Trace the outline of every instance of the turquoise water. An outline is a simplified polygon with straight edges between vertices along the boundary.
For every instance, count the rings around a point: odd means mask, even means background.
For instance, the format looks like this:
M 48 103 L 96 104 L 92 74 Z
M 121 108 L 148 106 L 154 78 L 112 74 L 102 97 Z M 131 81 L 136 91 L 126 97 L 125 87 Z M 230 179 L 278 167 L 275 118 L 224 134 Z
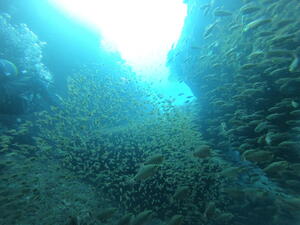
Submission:
M 81 6 L 74 2 L 61 8 L 47 1 L 29 0 L 3 0 L 0 4 L 0 216 L 0 225 L 94 225 L 98 224 L 143 225 L 159 224 L 180 225 L 298 225 L 300 205 L 299 103 L 300 47 L 299 0 L 225 1 L 146 1 L 111 1 L 101 5 L 86 0 Z

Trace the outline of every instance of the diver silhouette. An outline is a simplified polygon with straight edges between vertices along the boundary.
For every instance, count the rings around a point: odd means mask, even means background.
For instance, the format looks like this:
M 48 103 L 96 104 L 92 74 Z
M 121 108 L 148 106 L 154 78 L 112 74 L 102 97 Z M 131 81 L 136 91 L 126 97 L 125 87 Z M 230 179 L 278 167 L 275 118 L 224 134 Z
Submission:
M 54 98 L 50 94 L 47 86 L 45 81 L 40 78 L 36 76 L 31 76 L 28 74 L 20 74 L 15 64 L 8 60 L 4 59 L 0 59 L 0 114 L 13 115 L 18 115 L 33 112 L 37 109 L 34 106 L 40 98 L 50 105 L 56 105 Z

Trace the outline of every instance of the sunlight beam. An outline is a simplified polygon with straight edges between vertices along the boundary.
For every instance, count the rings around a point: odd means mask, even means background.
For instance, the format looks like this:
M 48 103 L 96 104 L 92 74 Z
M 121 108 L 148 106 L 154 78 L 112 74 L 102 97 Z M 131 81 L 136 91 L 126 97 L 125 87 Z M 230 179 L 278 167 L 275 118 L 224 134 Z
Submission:
M 106 43 L 108 43 L 120 52 L 121 56 L 139 73 L 144 72 L 143 67 L 155 66 L 159 63 L 164 65 L 167 53 L 170 49 L 172 44 L 176 42 L 180 34 L 186 14 L 186 5 L 182 3 L 182 0 L 115 0 L 52 0 L 53 3 L 65 11 L 71 16 L 76 19 L 99 31 L 104 38 Z M 151 76 L 160 76 L 154 74 Z
M 180 0 L 49 0 L 55 5 L 62 10 L 68 13 L 71 17 L 92 28 L 100 33 L 103 38 L 101 42 L 101 46 L 109 50 L 114 50 L 118 51 L 123 59 L 132 67 L 134 72 L 146 81 L 155 82 L 164 82 L 165 87 L 169 75 L 169 71 L 165 64 L 168 52 L 171 48 L 172 44 L 176 43 L 180 35 L 184 22 L 187 11 L 186 5 Z M 185 92 L 190 89 L 185 88 Z M 171 91 L 175 88 L 169 88 Z M 169 93 L 171 96 L 175 93 Z

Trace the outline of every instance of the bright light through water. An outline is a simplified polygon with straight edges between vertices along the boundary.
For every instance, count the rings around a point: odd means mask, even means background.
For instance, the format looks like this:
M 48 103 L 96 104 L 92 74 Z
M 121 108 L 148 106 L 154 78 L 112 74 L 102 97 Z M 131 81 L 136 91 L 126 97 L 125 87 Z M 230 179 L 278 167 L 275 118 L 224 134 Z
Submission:
M 173 81 L 168 81 L 169 71 L 165 65 L 167 54 L 171 47 L 179 38 L 187 11 L 186 6 L 182 0 L 50 0 L 56 5 L 64 10 L 73 17 L 77 19 L 100 32 L 104 39 L 101 44 L 106 49 L 119 51 L 122 57 L 144 81 L 154 82 L 158 91 L 168 96 L 177 97 L 179 93 L 185 93 L 185 95 L 192 95 L 191 91 L 184 83 L 180 83 Z M 178 104 L 182 103 L 185 99 L 181 97 L 176 99 Z

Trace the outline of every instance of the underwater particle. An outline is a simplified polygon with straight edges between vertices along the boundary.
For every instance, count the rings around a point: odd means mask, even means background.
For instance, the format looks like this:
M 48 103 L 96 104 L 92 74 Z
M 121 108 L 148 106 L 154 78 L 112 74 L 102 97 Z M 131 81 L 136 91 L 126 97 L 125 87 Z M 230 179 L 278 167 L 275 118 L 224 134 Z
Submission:
M 289 25 L 293 24 L 295 21 L 296 20 L 290 19 L 284 19 L 282 20 L 276 24 L 276 28 L 279 29 L 281 29 L 286 26 Z
M 283 208 L 290 210 L 300 210 L 300 198 L 298 197 L 292 197 L 290 198 L 286 198 L 280 200 L 282 201 L 278 203 L 282 204 Z
M 292 189 L 299 190 L 300 188 L 300 181 L 296 180 L 285 180 L 284 183 L 285 185 Z
M 152 215 L 152 211 L 150 210 L 146 210 L 140 213 L 132 219 L 131 225 L 143 225 L 149 221 L 151 219 Z
M 290 165 L 289 168 L 294 171 L 297 172 L 299 172 L 300 175 L 300 163 L 294 163 Z
M 136 181 L 141 181 L 146 179 L 154 175 L 156 172 L 159 166 L 154 164 L 148 164 L 150 165 L 146 165 L 142 166 L 138 172 L 133 179 Z
M 110 208 L 108 208 L 103 210 L 96 216 L 98 220 L 103 221 L 105 221 L 111 218 L 117 210 L 116 208 L 112 207 Z
M 215 10 L 214 12 L 214 16 L 218 17 L 222 17 L 231 16 L 232 14 L 233 13 L 228 11 L 222 10 Z
M 220 21 L 215 21 L 215 22 L 207 26 L 204 32 L 204 38 L 207 38 L 212 32 L 218 23 Z
M 241 15 L 242 14 L 244 15 L 253 13 L 259 10 L 260 10 L 260 8 L 254 4 L 252 3 L 248 3 L 250 4 L 247 4 L 240 8 Z
M 152 164 L 161 164 L 163 162 L 164 158 L 164 156 L 160 154 L 157 154 L 152 156 L 143 164 L 147 165 Z
M 246 25 L 243 31 L 246 32 L 256 29 L 259 27 L 268 23 L 270 23 L 273 21 L 270 19 L 258 19 L 256 20 L 255 20 Z
M 263 32 L 259 32 L 257 35 L 260 37 L 274 36 L 275 35 L 274 32 L 270 31 L 261 31 Z
M 80 224 L 78 216 L 71 216 L 70 215 L 69 220 L 67 224 L 68 225 L 79 225 Z
M 297 126 L 298 127 L 293 127 L 291 130 L 294 132 L 298 133 L 299 135 L 300 131 L 300 126 L 299 128 L 300 123 L 299 125 L 300 121 L 286 121 L 286 125 L 287 124 L 289 124 L 287 122 L 296 122 L 293 124 Z
M 292 56 L 292 52 L 288 50 L 282 49 L 274 49 L 267 51 L 267 52 L 266 56 L 271 58 L 274 57 L 288 57 L 288 58 Z
M 199 6 L 199 7 L 201 10 L 205 10 L 207 8 L 211 7 L 211 5 L 209 2 L 208 4 L 204 4 Z
M 222 213 L 216 217 L 216 222 L 219 223 L 226 223 L 230 221 L 234 218 L 234 215 L 231 213 L 227 212 L 227 213 L 225 212 L 223 213 Z
M 272 128 L 272 125 L 269 124 L 269 122 L 264 121 L 260 123 L 255 127 L 254 131 L 257 133 L 260 133 L 270 128 Z
M 259 57 L 264 56 L 264 52 L 260 50 L 258 50 L 253 52 L 248 56 L 251 60 L 252 59 Z
M 228 177 L 228 178 L 232 177 L 236 177 L 238 174 L 244 170 L 244 168 L 237 167 L 233 166 L 233 167 L 226 168 L 219 173 L 222 176 Z
M 266 174 L 271 175 L 277 173 L 279 173 L 286 169 L 288 166 L 288 162 L 286 161 L 276 161 L 278 162 L 273 162 L 263 169 L 263 170 Z
M 216 207 L 215 202 L 211 201 L 207 204 L 207 205 L 203 215 L 205 219 L 209 219 L 213 217 L 216 212 Z
M 266 101 L 266 99 L 261 97 L 264 93 L 264 89 L 262 88 L 249 88 L 242 92 L 242 95 L 243 93 L 244 97 L 246 97 L 254 99 L 256 98 L 255 103 L 257 104 L 261 103 L 259 104 L 264 104 Z M 251 94 L 254 96 L 248 96 L 244 94 Z M 270 126 L 272 126 L 271 124 Z
M 133 216 L 133 215 L 132 213 L 128 213 L 126 214 L 118 220 L 117 225 L 129 225 Z
M 271 45 L 275 45 L 275 46 L 277 45 L 278 46 L 285 43 L 286 42 L 291 40 L 296 36 L 293 34 L 287 34 L 283 35 L 278 35 L 271 39 L 270 42 Z
M 293 141 L 284 141 L 279 144 L 277 145 L 280 147 L 292 149 L 296 148 L 294 147 L 298 145 L 298 143 Z
M 268 161 L 273 159 L 273 154 L 271 152 L 263 150 L 248 150 L 244 152 L 242 156 L 246 160 L 254 162 L 263 162 Z
M 269 112 L 273 113 L 281 110 L 281 108 L 277 106 L 274 106 L 270 108 L 269 107 L 268 112 Z
M 5 59 L 1 59 L 0 57 L 0 80 L 6 79 L 12 77 L 16 77 L 18 75 L 18 71 L 16 65 L 11 62 Z
M 279 77 L 288 73 L 288 68 L 286 67 L 282 68 L 279 68 L 272 71 L 268 74 L 269 76 L 274 77 Z
M 182 187 L 178 187 L 175 192 L 173 196 L 172 197 L 172 201 L 178 201 L 186 199 L 190 194 L 190 188 L 187 186 L 180 186 Z
M 299 103 L 293 100 L 292 99 L 291 104 L 293 108 L 298 108 L 299 107 Z
M 208 15 L 209 12 L 211 8 L 211 4 L 206 4 L 210 6 L 204 8 L 203 13 L 205 16 Z
M 183 218 L 185 218 L 181 215 L 174 215 L 167 224 L 168 225 L 181 225 L 183 221 Z
M 293 73 L 295 72 L 299 72 L 300 70 L 300 61 L 299 56 L 295 55 L 294 54 L 294 58 L 293 60 L 289 66 L 289 71 Z
M 233 48 L 229 49 L 229 50 L 225 52 L 225 56 L 229 57 L 230 56 L 237 50 L 236 48 Z M 228 29 L 231 30 L 231 28 Z
M 242 65 L 240 69 L 243 70 L 249 70 L 253 69 L 257 67 L 257 64 L 252 63 L 248 63 L 243 65 Z
M 210 146 L 206 145 L 201 145 L 197 147 L 196 151 L 193 152 L 193 156 L 199 158 L 206 158 L 211 156 L 212 154 Z
M 272 139 L 272 133 L 268 132 L 265 137 L 265 141 L 267 145 L 271 145 L 273 140 Z
M 233 25 L 230 27 L 229 28 L 230 33 L 231 32 L 241 27 L 243 25 L 239 24 L 235 24 Z
M 287 114 L 283 113 L 274 113 L 269 115 L 265 118 L 270 121 L 275 120 L 277 120 L 283 116 Z
M 281 93 L 282 93 L 289 96 L 297 96 L 299 92 L 300 79 L 298 78 L 290 79 L 292 78 L 288 78 L 282 81 L 285 82 L 281 85 L 279 89 Z
M 300 116 L 300 110 L 294 110 L 289 113 L 289 114 L 293 116 L 298 116 L 296 117 Z

